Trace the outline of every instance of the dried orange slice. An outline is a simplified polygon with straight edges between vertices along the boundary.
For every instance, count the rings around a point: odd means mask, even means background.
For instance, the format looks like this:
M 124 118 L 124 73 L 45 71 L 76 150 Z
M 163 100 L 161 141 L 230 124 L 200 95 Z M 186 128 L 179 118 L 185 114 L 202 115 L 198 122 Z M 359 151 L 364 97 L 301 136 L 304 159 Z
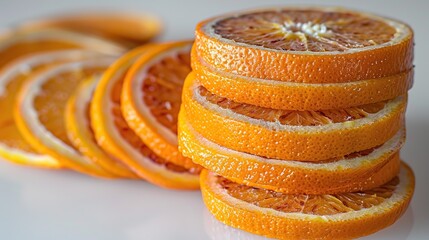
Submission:
M 183 155 L 191 158 L 196 163 L 213 172 L 238 183 L 260 188 L 291 194 L 303 193 L 310 194 L 327 194 L 367 190 L 382 185 L 398 174 L 400 164 L 399 151 L 405 140 L 405 131 L 400 131 L 391 139 L 384 144 L 376 148 L 350 154 L 340 159 L 332 159 L 319 163 L 311 163 L 270 159 L 232 150 L 221 146 L 206 139 L 196 132 L 189 124 L 183 111 L 179 114 L 179 146 Z
M 406 164 L 402 164 L 399 175 L 384 185 L 365 191 L 349 193 L 314 195 L 307 195 L 303 194 L 291 195 L 238 184 L 204 170 L 201 175 L 201 186 L 203 199 L 209 211 L 220 221 L 226 224 L 249 232 L 274 238 L 286 239 L 349 239 L 368 235 L 384 228 L 394 223 L 406 210 L 414 192 L 415 180 L 413 172 Z
M 140 14 L 128 12 L 86 12 L 84 13 L 74 13 L 64 14 L 45 19 L 35 20 L 18 27 L 21 30 L 57 29 L 63 29 L 80 33 L 102 37 L 129 47 L 137 46 L 151 39 L 160 33 L 161 29 L 162 29 L 160 20 L 153 16 L 146 14 Z
M 183 42 L 176 42 L 159 45 L 154 49 L 142 55 L 132 67 L 129 71 L 123 86 L 121 98 L 121 104 L 123 115 L 128 124 L 147 146 L 151 148 L 156 154 L 165 159 L 176 164 L 190 168 L 199 168 L 191 160 L 182 156 L 177 148 L 177 120 L 181 102 L 181 97 L 184 80 L 191 70 L 190 63 L 190 50 L 193 43 L 189 41 Z
M 22 56 L 32 53 L 37 53 L 52 50 L 76 48 L 87 48 L 107 54 L 118 54 L 123 52 L 126 50 L 121 46 L 106 40 L 95 37 L 86 36 L 86 35 L 63 30 L 45 29 L 41 30 L 33 31 L 11 31 L 0 33 L 0 55 L 2 56 L 0 59 L 0 68 L 12 61 Z
M 288 8 L 266 9 L 250 12 L 236 13 L 213 18 L 200 23 L 196 29 L 196 49 L 198 56 L 215 68 L 224 72 L 233 73 L 248 77 L 294 82 L 311 83 L 336 83 L 380 78 L 412 70 L 413 50 L 413 30 L 405 24 L 398 21 L 364 13 L 338 8 L 324 8 L 304 7 L 302 8 Z
M 98 143 L 104 150 L 123 162 L 133 170 L 136 174 L 154 184 L 168 188 L 183 189 L 199 189 L 198 169 L 188 169 L 165 160 L 157 155 L 146 146 L 127 124 L 122 115 L 120 103 L 120 98 L 124 79 L 127 72 L 133 63 L 143 54 L 152 49 L 153 45 L 148 45 L 131 51 L 122 57 L 106 71 L 96 89 L 92 100 L 90 116 L 93 129 Z
M 30 77 L 19 92 L 14 117 L 19 130 L 23 136 L 33 148 L 56 159 L 63 165 L 76 171 L 99 177 L 112 177 L 115 176 L 99 166 L 89 158 L 83 155 L 75 149 L 67 136 L 67 131 L 64 119 L 64 109 L 68 99 L 81 81 L 93 75 L 101 74 L 112 62 L 115 59 L 111 57 L 100 57 L 87 60 L 61 64 L 52 67 Z
M 111 156 L 102 150 L 97 144 L 90 122 L 90 105 L 94 91 L 100 78 L 98 77 L 92 77 L 79 84 L 76 91 L 73 94 L 68 100 L 65 111 L 65 122 L 68 136 L 73 145 L 83 154 L 91 159 L 103 168 L 118 176 L 129 178 L 136 178 L 135 174 L 119 160 Z
M 217 95 L 239 102 L 270 108 L 292 110 L 320 110 L 340 108 L 346 108 L 388 100 L 407 93 L 413 84 L 414 74 L 413 70 L 381 78 L 357 81 L 345 83 L 326 83 L 322 84 L 312 83 L 296 83 L 275 81 L 241 76 L 231 73 L 222 72 L 212 67 L 197 57 L 195 51 L 192 51 L 193 60 L 192 65 L 197 78 L 201 84 L 211 92 Z
M 239 103 L 212 94 L 195 80 L 195 74 L 191 73 L 185 82 L 183 93 L 183 106 L 189 122 L 197 132 L 206 138 L 222 146 L 239 151 L 276 159 L 308 161 L 319 161 L 342 156 L 379 146 L 394 136 L 403 124 L 406 105 L 406 96 L 401 96 L 392 100 L 350 108 L 318 111 L 301 111 L 277 110 Z
M 0 156 L 5 159 L 10 161 L 16 163 L 34 166 L 56 168 L 60 167 L 59 162 L 47 155 L 39 153 L 28 144 L 21 135 L 15 123 L 13 116 L 13 110 L 15 103 L 17 93 L 24 81 L 35 72 L 40 71 L 56 64 L 91 58 L 101 55 L 97 53 L 85 50 L 63 50 L 61 51 L 53 51 L 45 53 L 33 54 L 18 59 L 5 66 L 0 72 L 0 109 L 2 109 L 2 113 L 0 116 L 0 125 L 2 129 L 0 132 Z

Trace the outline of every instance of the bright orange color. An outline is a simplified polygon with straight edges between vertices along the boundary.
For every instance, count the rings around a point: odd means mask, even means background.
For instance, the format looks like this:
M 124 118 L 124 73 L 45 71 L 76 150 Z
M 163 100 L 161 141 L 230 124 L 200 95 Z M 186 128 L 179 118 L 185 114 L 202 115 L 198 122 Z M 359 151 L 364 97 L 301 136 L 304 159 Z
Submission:
M 98 77 L 93 77 L 86 80 L 79 84 L 78 88 L 68 100 L 65 110 L 65 120 L 68 137 L 74 146 L 84 155 L 92 159 L 97 164 L 108 171 L 118 176 L 128 178 L 137 178 L 137 176 L 119 160 L 111 156 L 105 152 L 98 146 L 92 129 L 90 125 L 90 118 L 89 113 L 92 96 L 99 79 Z
M 406 72 L 413 68 L 413 33 L 410 27 L 398 21 L 344 9 L 327 7 L 323 8 L 305 7 L 299 8 L 267 9 L 221 16 L 201 22 L 197 25 L 195 45 L 198 56 L 211 66 L 221 71 L 249 77 L 300 83 L 339 83 L 369 79 L 381 78 Z
M 121 105 L 123 115 L 128 124 L 146 145 L 159 156 L 175 164 L 189 168 L 200 168 L 189 159 L 182 156 L 177 148 L 177 119 L 180 107 L 183 84 L 184 80 L 191 70 L 190 65 L 190 49 L 193 43 L 189 41 L 176 42 L 158 45 L 151 50 L 142 55 L 130 69 L 124 82 L 121 97 Z
M 98 177 L 111 178 L 115 176 L 100 167 L 89 158 L 83 155 L 74 148 L 67 135 L 67 130 L 64 121 L 64 109 L 68 99 L 81 81 L 87 77 L 102 73 L 113 60 L 111 57 L 99 57 L 92 58 L 92 59 L 61 64 L 53 66 L 30 77 L 19 92 L 14 115 L 17 126 L 23 137 L 33 148 L 58 160 L 62 165 L 79 172 Z
M 190 123 L 196 131 L 206 138 L 222 146 L 239 151 L 276 159 L 307 161 L 321 161 L 376 147 L 393 137 L 403 124 L 406 102 L 406 97 L 402 96 L 390 101 L 347 109 L 336 109 L 322 112 L 308 111 L 303 112 L 267 109 L 251 105 L 236 103 L 230 100 L 218 97 L 210 93 L 198 84 L 195 79 L 195 75 L 191 73 L 186 80 L 183 93 L 183 102 L 182 106 Z
M 316 110 L 340 108 L 345 108 L 384 101 L 406 94 L 413 84 L 414 74 L 413 70 L 381 78 L 357 81 L 346 83 L 320 84 L 297 83 L 283 82 L 245 77 L 230 73 L 222 72 L 209 66 L 197 57 L 194 49 L 192 52 L 192 67 L 199 82 L 212 93 L 238 102 L 245 103 L 268 108 L 294 110 Z
M 326 194 L 367 190 L 382 185 L 398 174 L 400 164 L 399 151 L 405 140 L 405 134 L 403 130 L 386 143 L 377 148 L 351 154 L 341 159 L 334 159 L 321 163 L 310 163 L 270 159 L 235 151 L 218 145 L 204 138 L 199 134 L 188 124 L 185 114 L 181 112 L 179 118 L 179 146 L 183 155 L 192 158 L 194 162 L 213 172 L 238 183 L 261 188 L 292 194 L 302 193 L 311 194 Z
M 413 171 L 403 162 L 399 176 L 382 186 L 362 192 L 325 195 L 289 195 L 275 192 L 268 190 L 249 187 L 235 183 L 204 170 L 201 175 L 201 187 L 204 201 L 208 209 L 217 219 L 225 224 L 253 233 L 272 238 L 287 239 L 348 239 L 362 237 L 380 230 L 394 223 L 406 210 L 414 192 L 415 180 Z
M 105 151 L 123 162 L 135 172 L 139 176 L 154 184 L 167 188 L 180 189 L 199 189 L 198 171 L 195 169 L 187 169 L 169 162 L 153 153 L 129 127 L 122 115 L 120 103 L 120 96 L 125 75 L 129 69 L 141 55 L 152 49 L 155 45 L 147 45 L 131 51 L 123 56 L 112 65 L 104 74 L 95 90 L 91 106 L 90 114 L 91 124 L 94 131 L 97 142 Z

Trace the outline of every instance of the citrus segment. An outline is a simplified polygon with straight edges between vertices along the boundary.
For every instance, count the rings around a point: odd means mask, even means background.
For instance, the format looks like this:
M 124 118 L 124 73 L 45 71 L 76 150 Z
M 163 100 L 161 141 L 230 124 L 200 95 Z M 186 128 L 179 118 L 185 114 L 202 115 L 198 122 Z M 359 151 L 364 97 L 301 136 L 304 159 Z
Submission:
M 0 156 L 9 161 L 21 164 L 36 166 L 57 168 L 61 166 L 58 161 L 44 154 L 39 153 L 32 148 L 24 139 L 21 135 L 17 127 L 13 118 L 13 109 L 15 104 L 16 96 L 20 88 L 27 78 L 36 72 L 40 71 L 56 64 L 99 56 L 99 53 L 83 50 L 63 50 L 59 51 L 53 51 L 45 53 L 32 54 L 28 56 L 22 57 L 10 63 L 0 71 L 0 109 L 2 109 L 2 113 L 0 116 L 0 125 L 3 129 L 0 132 Z
M 92 159 L 97 164 L 108 171 L 118 176 L 129 178 L 136 178 L 136 175 L 120 161 L 109 155 L 98 146 L 92 129 L 90 125 L 90 118 L 89 113 L 92 96 L 100 77 L 92 77 L 79 84 L 78 88 L 68 100 L 65 111 L 65 122 L 68 136 L 73 145 L 84 155 Z
M 347 239 L 365 236 L 382 229 L 394 223 L 406 210 L 414 192 L 414 176 L 412 170 L 406 165 L 402 163 L 399 175 L 387 183 L 369 190 L 349 193 L 314 195 L 299 194 L 295 195 L 290 195 L 269 190 L 250 187 L 238 184 L 209 172 L 203 171 L 201 175 L 201 185 L 204 202 L 211 213 L 220 221 L 228 225 L 250 232 L 268 237 L 285 239 Z
M 154 184 L 168 188 L 183 189 L 195 189 L 199 188 L 198 169 L 188 169 L 170 162 L 156 155 L 150 148 L 146 146 L 127 124 L 122 115 L 120 101 L 122 86 L 125 76 L 130 67 L 140 56 L 153 48 L 153 45 L 148 45 L 131 51 L 122 57 L 107 70 L 100 81 L 95 91 L 91 107 L 91 123 L 98 143 L 104 150 L 123 162 L 133 170 L 136 174 Z
M 215 69 L 196 57 L 195 50 L 192 53 L 193 58 L 192 65 L 197 78 L 201 84 L 211 92 L 215 94 L 238 102 L 276 109 L 299 110 L 316 110 L 346 108 L 388 100 L 407 93 L 413 84 L 414 74 L 413 70 L 381 78 L 364 80 L 346 83 L 320 84 L 297 83 L 283 82 L 246 77 L 220 71 Z
M 259 10 L 251 12 L 236 13 L 218 17 L 204 21 L 197 25 L 195 46 L 199 57 L 215 68 L 225 72 L 256 78 L 295 82 L 314 83 L 334 83 L 354 81 L 384 77 L 412 70 L 413 50 L 413 32 L 408 26 L 398 21 L 344 9 L 334 8 L 308 8 L 286 8 Z
M 340 109 L 316 111 L 301 111 L 277 110 L 239 103 L 215 95 L 209 92 L 195 80 L 195 76 L 192 72 L 185 82 L 183 98 L 183 107 L 190 123 L 196 131 L 206 138 L 222 146 L 235 150 L 265 157 L 288 160 L 317 161 L 338 157 L 379 146 L 394 136 L 397 131 L 402 127 L 406 104 L 406 96 L 401 96 L 392 100 L 345 109 Z
M 141 57 L 131 68 L 125 80 L 121 96 L 122 104 L 122 112 L 128 124 L 142 140 L 149 147 L 158 155 L 173 163 L 187 167 L 194 168 L 199 168 L 191 160 L 183 157 L 179 152 L 177 148 L 177 119 L 181 103 L 181 97 L 184 80 L 191 70 L 190 63 L 190 50 L 192 42 L 187 41 L 185 42 L 176 42 L 159 45 L 151 51 L 144 54 Z
M 60 64 L 43 71 L 29 78 L 20 91 L 17 99 L 17 103 L 15 111 L 15 120 L 20 131 L 23 136 L 33 147 L 43 153 L 47 154 L 56 159 L 63 165 L 76 171 L 99 177 L 113 177 L 114 175 L 104 170 L 89 158 L 79 153 L 72 145 L 67 135 L 67 130 L 64 121 L 64 109 L 68 99 L 81 81 L 93 75 L 101 74 L 114 59 L 110 57 L 99 57 L 86 60 Z

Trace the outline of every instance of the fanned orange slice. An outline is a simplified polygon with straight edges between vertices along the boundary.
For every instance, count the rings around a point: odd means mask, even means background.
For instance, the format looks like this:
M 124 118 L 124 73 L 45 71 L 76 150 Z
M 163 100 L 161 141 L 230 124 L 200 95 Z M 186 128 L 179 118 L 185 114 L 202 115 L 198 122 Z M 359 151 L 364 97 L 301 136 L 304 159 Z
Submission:
M 108 54 L 118 54 L 124 52 L 125 50 L 122 46 L 100 38 L 87 36 L 83 34 L 63 30 L 51 29 L 41 29 L 43 30 L 31 31 L 11 31 L 0 33 L 0 55 L 2 56 L 0 59 L 0 68 L 12 61 L 19 58 L 19 57 L 33 53 L 38 53 L 52 50 L 76 48 L 86 48 Z
M 398 174 L 400 164 L 399 151 L 405 140 L 405 131 L 400 131 L 391 139 L 379 147 L 350 154 L 338 159 L 332 159 L 319 163 L 312 163 L 271 159 L 232 150 L 221 146 L 206 139 L 196 132 L 189 124 L 183 111 L 179 114 L 179 146 L 183 155 L 188 157 L 208 170 L 238 183 L 290 194 L 304 193 L 309 194 L 326 194 L 367 190 L 384 184 Z
M 233 227 L 264 236 L 279 239 L 351 239 L 368 235 L 391 225 L 406 211 L 414 191 L 415 180 L 413 172 L 406 164 L 402 164 L 399 175 L 383 185 L 370 190 L 350 193 L 315 195 L 307 195 L 303 194 L 291 195 L 238 184 L 204 170 L 201 175 L 201 186 L 203 199 L 209 211 L 220 221 Z
M 133 63 L 143 54 L 151 50 L 154 45 L 150 45 L 138 48 L 126 54 L 110 67 L 103 76 L 95 91 L 91 106 L 91 123 L 98 143 L 104 150 L 123 162 L 133 170 L 136 174 L 154 184 L 168 188 L 181 189 L 199 189 L 198 169 L 188 169 L 165 160 L 157 155 L 146 146 L 127 124 L 122 115 L 120 103 L 120 98 L 124 79 L 127 72 Z
M 192 72 L 185 82 L 183 94 L 183 106 L 188 120 L 194 129 L 204 137 L 224 147 L 243 152 L 270 158 L 289 160 L 310 161 L 319 161 L 342 156 L 379 146 L 394 136 L 401 128 L 403 124 L 406 105 L 406 96 L 401 96 L 392 100 L 350 108 L 318 111 L 300 111 L 278 110 L 239 103 L 212 94 L 195 80 L 195 76 Z
M 72 143 L 81 153 L 90 158 L 97 164 L 115 175 L 128 178 L 136 178 L 135 174 L 119 160 L 111 156 L 102 150 L 97 144 L 90 122 L 90 105 L 93 93 L 99 81 L 100 77 L 92 77 L 79 84 L 78 88 L 68 100 L 65 112 L 65 122 L 68 135 L 69 138 Z
M 121 98 L 121 104 L 123 115 L 128 124 L 147 146 L 151 148 L 156 154 L 165 159 L 176 164 L 190 168 L 199 168 L 191 160 L 182 156 L 178 150 L 177 145 L 177 127 L 178 115 L 181 103 L 181 97 L 184 80 L 191 70 L 190 63 L 190 50 L 193 43 L 189 41 L 183 42 L 176 42 L 159 45 L 152 50 L 142 55 L 132 67 L 127 75 L 123 86 Z
M 58 29 L 62 29 L 82 33 L 88 35 L 93 35 L 108 39 L 112 41 L 117 42 L 125 46 L 130 47 L 136 46 L 146 42 L 159 34 L 162 28 L 160 20 L 153 16 L 146 14 L 127 12 L 103 12 L 93 11 L 95 12 L 75 13 L 63 14 L 45 19 L 35 20 L 17 27 L 22 31 L 23 30 Z
M 83 155 L 74 148 L 67 135 L 67 131 L 64 120 L 64 109 L 68 99 L 81 81 L 91 76 L 100 74 L 111 64 L 114 59 L 110 57 L 100 57 L 87 60 L 68 63 L 59 64 L 32 76 L 28 80 L 21 89 L 18 96 L 14 115 L 17 126 L 24 138 L 33 148 L 58 160 L 62 165 L 79 172 L 98 177 L 113 177 L 115 176 L 98 165 L 89 158 Z
M 298 83 L 284 82 L 262 79 L 240 76 L 236 74 L 223 72 L 212 67 L 197 57 L 194 49 L 192 52 L 192 65 L 197 78 L 201 84 L 211 92 L 217 95 L 239 102 L 270 108 L 292 110 L 320 110 L 342 108 L 346 108 L 388 100 L 406 94 L 413 84 L 414 75 L 414 71 L 410 70 L 397 74 L 385 77 L 344 83 L 319 84 L 315 83 Z
M 92 58 L 100 55 L 97 53 L 85 50 L 64 50 L 60 51 L 53 51 L 45 53 L 33 54 L 13 61 L 0 71 L 0 109 L 2 109 L 0 116 L 0 125 L 2 130 L 0 132 L 0 156 L 5 159 L 12 162 L 22 164 L 34 166 L 56 168 L 60 167 L 59 162 L 47 155 L 39 153 L 28 144 L 21 135 L 15 123 L 13 116 L 13 110 L 15 103 L 17 93 L 25 80 L 35 72 L 40 71 L 56 64 L 73 61 Z
M 201 22 L 196 29 L 196 48 L 198 56 L 215 68 L 225 72 L 237 74 L 242 76 L 291 82 L 314 83 L 336 83 L 380 78 L 412 70 L 413 50 L 413 33 L 410 27 L 398 21 L 360 12 L 340 8 L 324 7 L 299 7 L 295 8 L 286 8 L 266 9 L 220 16 Z

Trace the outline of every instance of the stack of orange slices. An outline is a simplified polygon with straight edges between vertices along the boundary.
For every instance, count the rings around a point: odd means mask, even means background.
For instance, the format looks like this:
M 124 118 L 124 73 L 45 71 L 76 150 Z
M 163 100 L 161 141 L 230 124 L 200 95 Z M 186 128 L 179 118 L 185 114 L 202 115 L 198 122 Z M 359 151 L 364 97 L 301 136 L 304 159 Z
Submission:
M 203 198 L 208 209 L 221 222 L 243 230 L 273 238 L 302 239 L 332 239 L 355 238 L 373 233 L 394 223 L 406 210 L 414 191 L 414 176 L 412 170 L 400 159 L 399 152 L 405 140 L 404 118 L 407 102 L 407 92 L 413 85 L 413 33 L 410 27 L 398 21 L 368 14 L 337 8 L 307 8 L 266 9 L 220 16 L 199 23 L 196 28 L 196 39 L 192 49 L 191 63 L 193 70 L 185 80 L 182 97 L 182 105 L 178 120 L 179 136 L 179 148 L 182 154 L 204 167 L 200 178 Z M 139 118 L 130 109 L 128 118 L 132 121 Z M 138 89 L 143 84 L 133 84 Z M 157 110 L 161 116 L 166 111 Z M 150 136 L 142 130 L 143 135 Z

